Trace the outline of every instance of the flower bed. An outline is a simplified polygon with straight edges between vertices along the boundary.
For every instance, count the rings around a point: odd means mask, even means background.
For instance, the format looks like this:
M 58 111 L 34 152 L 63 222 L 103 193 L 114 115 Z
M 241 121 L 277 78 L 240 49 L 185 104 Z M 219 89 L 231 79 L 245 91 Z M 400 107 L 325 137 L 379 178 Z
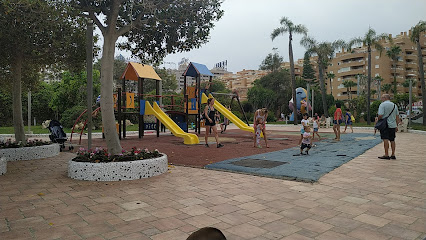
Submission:
M 60 145 L 56 144 L 49 144 L 51 143 L 35 140 L 37 141 L 29 141 L 25 144 L 13 142 L 9 140 L 8 141 L 0 143 L 0 157 L 5 157 L 8 161 L 23 160 L 28 160 L 44 158 L 52 157 L 58 155 L 60 152 Z
M 7 170 L 7 162 L 6 158 L 0 158 L 0 175 L 2 175 L 6 174 Z
M 127 152 L 123 151 L 122 154 L 112 156 L 107 153 L 106 149 L 97 148 L 93 151 L 87 151 L 83 149 L 78 150 L 77 157 L 69 161 L 68 168 L 68 177 L 79 180 L 98 181 L 114 181 L 131 180 L 151 177 L 162 174 L 168 170 L 168 160 L 166 155 L 155 150 L 151 152 L 146 149 L 139 149 L 133 148 L 131 152 Z

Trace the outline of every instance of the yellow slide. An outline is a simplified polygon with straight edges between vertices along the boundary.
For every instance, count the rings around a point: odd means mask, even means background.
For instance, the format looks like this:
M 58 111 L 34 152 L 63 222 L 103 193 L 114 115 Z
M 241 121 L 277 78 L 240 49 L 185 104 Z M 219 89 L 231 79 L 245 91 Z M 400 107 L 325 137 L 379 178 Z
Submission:
M 172 132 L 174 136 L 180 137 L 184 139 L 184 144 L 197 144 L 199 143 L 199 139 L 197 135 L 184 132 L 174 121 L 163 112 L 156 102 L 153 103 L 155 107 L 152 107 L 150 103 L 147 101 L 145 103 L 145 114 L 148 115 L 153 115 Z
M 216 99 L 215 100 L 214 105 L 213 105 L 215 109 L 219 111 L 222 115 L 227 118 L 238 127 L 242 130 L 254 133 L 254 128 L 249 126 L 235 115 L 225 107 Z M 207 103 L 207 99 L 209 98 L 213 98 L 213 97 L 210 93 L 208 98 L 203 92 L 202 97 L 202 102 L 203 104 Z

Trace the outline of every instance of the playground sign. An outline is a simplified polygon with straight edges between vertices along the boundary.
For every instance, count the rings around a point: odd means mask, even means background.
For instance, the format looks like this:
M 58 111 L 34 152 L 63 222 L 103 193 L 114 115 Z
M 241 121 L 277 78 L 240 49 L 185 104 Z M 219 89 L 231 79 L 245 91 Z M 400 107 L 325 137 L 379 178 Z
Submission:
M 131 92 L 127 92 L 126 95 L 126 108 L 135 108 L 135 94 Z

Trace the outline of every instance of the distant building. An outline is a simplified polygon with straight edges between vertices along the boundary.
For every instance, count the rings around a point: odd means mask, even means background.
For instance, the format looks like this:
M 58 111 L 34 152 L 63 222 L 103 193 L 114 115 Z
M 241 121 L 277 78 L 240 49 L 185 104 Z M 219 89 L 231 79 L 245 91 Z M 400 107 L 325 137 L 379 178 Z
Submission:
M 254 85 L 252 85 L 255 80 L 260 78 L 268 74 L 268 71 L 262 70 L 247 70 L 243 69 L 242 71 L 238 72 L 235 74 L 231 73 L 225 74 L 221 76 L 221 80 L 226 84 L 227 88 L 234 90 L 237 90 L 239 94 L 240 100 L 247 100 L 247 95 L 248 89 L 249 89 Z
M 402 32 L 393 39 L 393 43 L 402 49 L 397 62 L 396 69 L 393 68 L 393 61 L 386 55 L 386 51 L 390 49 L 393 44 L 388 41 L 381 41 L 384 48 L 381 53 L 372 47 L 371 72 L 372 80 L 370 88 L 376 93 L 371 95 L 373 99 L 379 99 L 378 93 L 379 91 L 379 83 L 373 80 L 377 76 L 381 76 L 383 79 L 380 84 L 382 87 L 380 89 L 381 94 L 385 93 L 382 88 L 384 84 L 391 84 L 393 87 L 394 75 L 394 71 L 396 71 L 397 93 L 409 93 L 409 88 L 403 86 L 404 82 L 409 79 L 414 79 L 413 92 L 413 96 L 421 96 L 421 84 L 419 80 L 418 67 L 418 58 L 416 45 L 410 41 L 410 32 Z M 331 84 L 333 96 L 337 99 L 343 100 L 347 100 L 349 92 L 343 84 L 344 81 L 349 80 L 357 83 L 357 86 L 351 88 L 352 96 L 356 96 L 360 89 L 366 89 L 365 80 L 363 81 L 359 74 L 368 76 L 368 57 L 367 46 L 361 46 L 349 52 L 344 49 L 333 58 L 331 65 L 327 71 L 336 75 Z M 426 33 L 423 33 L 420 40 L 422 51 L 423 62 L 426 63 Z M 329 85 L 326 92 L 330 93 L 331 89 Z M 393 95 L 392 91 L 388 92 Z

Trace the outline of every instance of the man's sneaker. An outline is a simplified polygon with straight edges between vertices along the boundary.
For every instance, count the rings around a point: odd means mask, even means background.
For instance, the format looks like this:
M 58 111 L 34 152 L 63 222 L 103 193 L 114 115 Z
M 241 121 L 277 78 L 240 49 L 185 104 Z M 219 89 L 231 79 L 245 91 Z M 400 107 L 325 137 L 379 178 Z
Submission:
M 396 157 L 394 156 L 390 156 L 390 159 L 396 160 Z
M 205 144 L 205 147 L 209 147 L 209 145 L 207 144 Z
M 217 148 L 220 148 L 224 146 L 223 144 L 219 143 L 217 146 Z
M 392 158 L 388 156 L 381 156 L 377 158 L 381 159 L 385 159 L 388 160 Z

